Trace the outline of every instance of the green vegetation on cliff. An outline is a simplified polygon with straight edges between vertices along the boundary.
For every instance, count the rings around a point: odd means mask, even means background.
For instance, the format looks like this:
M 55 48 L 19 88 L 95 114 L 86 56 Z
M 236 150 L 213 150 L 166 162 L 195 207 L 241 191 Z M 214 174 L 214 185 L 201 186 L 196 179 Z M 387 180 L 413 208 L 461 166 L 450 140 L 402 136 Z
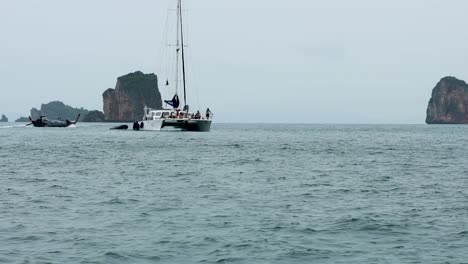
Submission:
M 74 120 L 80 113 L 84 118 L 90 111 L 83 108 L 76 108 L 66 105 L 62 102 L 58 101 L 53 101 L 46 104 L 42 104 L 40 110 L 33 108 L 31 110 L 31 118 L 35 119 L 39 118 L 41 115 L 49 117 L 51 119 L 59 119 L 66 120 L 64 119 Z
M 92 111 L 82 108 L 84 107 L 77 108 L 67 105 L 62 102 L 58 101 L 53 101 L 46 104 L 42 104 L 40 110 L 33 108 L 31 110 L 31 116 L 33 119 L 37 119 L 41 116 L 46 116 L 50 119 L 75 120 L 79 113 L 81 116 L 80 121 L 85 122 L 104 122 L 104 114 L 101 112 L 96 110 Z M 23 118 L 23 117 L 15 121 L 18 122 L 27 122 L 30 120 L 27 118 Z
M 29 118 L 27 117 L 21 117 L 17 119 L 16 118 L 15 122 L 30 122 Z
M 82 120 L 82 122 L 105 122 L 105 117 L 103 112 L 96 110 L 92 111 L 90 111 Z

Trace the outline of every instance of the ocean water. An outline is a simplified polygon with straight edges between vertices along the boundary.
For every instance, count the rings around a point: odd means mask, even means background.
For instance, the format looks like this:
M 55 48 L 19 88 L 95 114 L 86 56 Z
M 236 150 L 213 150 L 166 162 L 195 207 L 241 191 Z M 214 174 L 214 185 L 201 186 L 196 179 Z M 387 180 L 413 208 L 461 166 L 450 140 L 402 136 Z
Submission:
M 468 263 L 468 126 L 378 125 L 214 124 L 211 133 L 109 131 L 110 124 L 79 124 L 74 128 L 27 128 L 10 123 L 0 125 L 0 263 Z

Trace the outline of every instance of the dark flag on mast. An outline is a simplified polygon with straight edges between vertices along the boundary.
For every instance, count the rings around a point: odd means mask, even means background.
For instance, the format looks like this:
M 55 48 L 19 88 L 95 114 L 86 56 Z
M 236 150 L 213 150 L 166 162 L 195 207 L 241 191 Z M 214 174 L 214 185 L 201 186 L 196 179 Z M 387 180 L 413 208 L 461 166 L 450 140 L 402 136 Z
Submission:
M 173 98 L 171 99 L 173 100 L 165 100 L 165 104 L 166 103 L 170 105 L 175 108 L 178 108 L 180 104 L 180 102 L 179 98 L 177 94 L 175 94 Z

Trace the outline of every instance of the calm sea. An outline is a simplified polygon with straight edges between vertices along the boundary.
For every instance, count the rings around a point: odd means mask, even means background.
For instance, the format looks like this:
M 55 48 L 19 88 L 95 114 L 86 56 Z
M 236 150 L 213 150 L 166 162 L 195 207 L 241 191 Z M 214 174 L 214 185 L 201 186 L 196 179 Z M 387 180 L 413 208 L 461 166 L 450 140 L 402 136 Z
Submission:
M 63 129 L 20 127 L 10 123 L 0 125 L 0 263 L 468 263 L 468 126 L 384 125 L 360 125 L 214 124 L 210 133 L 109 131 L 110 124 L 88 124 L 78 123 L 77 127 Z

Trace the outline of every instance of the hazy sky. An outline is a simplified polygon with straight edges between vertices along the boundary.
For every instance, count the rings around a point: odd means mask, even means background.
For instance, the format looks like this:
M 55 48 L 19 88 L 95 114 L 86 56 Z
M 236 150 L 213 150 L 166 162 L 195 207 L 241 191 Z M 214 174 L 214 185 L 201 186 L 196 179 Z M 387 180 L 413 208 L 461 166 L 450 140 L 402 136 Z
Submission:
M 432 89 L 441 77 L 449 75 L 468 80 L 468 20 L 466 16 L 468 1 L 458 0 L 397 0 L 387 1 L 365 0 L 287 0 L 184 0 L 188 18 L 189 48 L 199 96 L 197 101 L 192 77 L 189 84 L 192 108 L 211 106 L 217 122 L 288 122 L 321 123 L 424 123 L 427 103 Z M 30 108 L 54 100 L 60 100 L 70 105 L 102 110 L 102 94 L 105 89 L 115 86 L 116 77 L 138 70 L 159 73 L 167 11 L 174 0 L 0 0 L 0 113 L 28 114 Z

